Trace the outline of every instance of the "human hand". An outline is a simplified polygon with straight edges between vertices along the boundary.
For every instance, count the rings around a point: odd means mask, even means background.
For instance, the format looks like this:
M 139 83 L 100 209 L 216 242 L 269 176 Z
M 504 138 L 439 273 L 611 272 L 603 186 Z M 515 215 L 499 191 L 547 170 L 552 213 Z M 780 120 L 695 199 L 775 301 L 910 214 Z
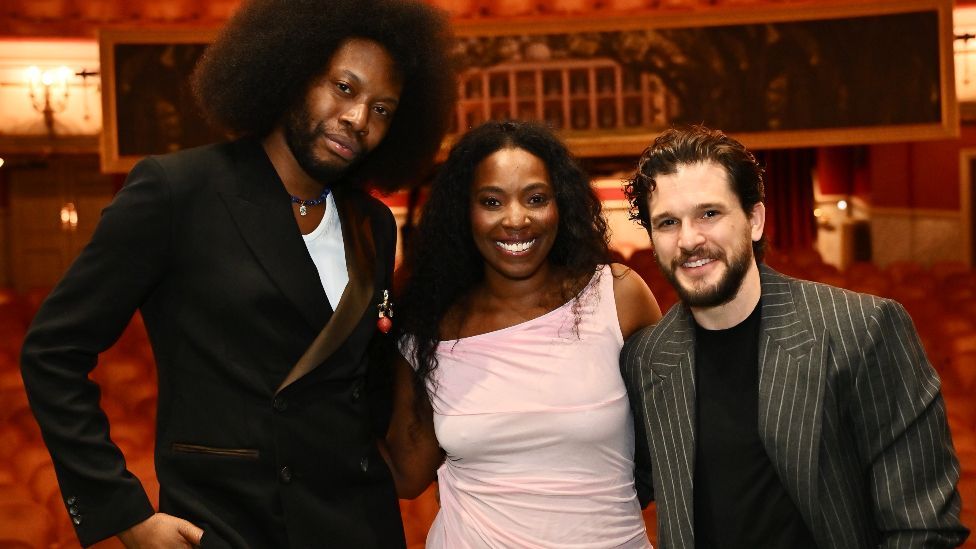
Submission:
M 188 521 L 163 513 L 156 513 L 144 521 L 122 532 L 117 536 L 127 549 L 149 549 L 199 546 L 204 531 Z

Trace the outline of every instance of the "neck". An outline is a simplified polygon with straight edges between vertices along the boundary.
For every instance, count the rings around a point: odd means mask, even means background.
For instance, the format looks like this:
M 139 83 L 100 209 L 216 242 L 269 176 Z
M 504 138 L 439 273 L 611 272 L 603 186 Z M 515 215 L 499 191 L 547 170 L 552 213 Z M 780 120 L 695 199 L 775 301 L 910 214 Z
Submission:
M 479 293 L 488 301 L 513 306 L 536 306 L 545 300 L 545 296 L 555 288 L 561 288 L 561 278 L 559 270 L 545 263 L 531 277 L 516 280 L 505 277 L 495 271 L 487 270 Z
M 318 181 L 312 178 L 301 168 L 287 144 L 284 134 L 283 128 L 279 126 L 275 129 L 262 140 L 262 145 L 284 186 L 289 194 L 303 199 L 312 200 L 320 196 L 324 188 L 329 182 Z
M 692 307 L 691 312 L 696 322 L 705 329 L 714 330 L 728 329 L 737 325 L 746 319 L 754 310 L 761 297 L 761 283 L 759 269 L 753 260 L 734 298 L 727 303 L 714 307 Z

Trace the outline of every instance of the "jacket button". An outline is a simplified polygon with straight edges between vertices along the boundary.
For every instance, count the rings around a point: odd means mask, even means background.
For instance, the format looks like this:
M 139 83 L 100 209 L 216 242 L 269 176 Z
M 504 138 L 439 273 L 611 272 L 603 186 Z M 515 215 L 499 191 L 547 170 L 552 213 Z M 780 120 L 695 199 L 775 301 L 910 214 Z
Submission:
M 360 467 L 363 472 L 367 472 L 369 467 L 369 462 L 368 457 L 363 457 L 360 462 Z
M 357 385 L 353 388 L 352 395 L 353 400 L 357 400 L 360 398 L 361 390 L 359 385 Z
M 78 516 L 80 512 L 78 508 L 76 506 L 72 505 L 71 505 L 68 510 L 70 515 L 74 516 Z
M 289 467 L 285 466 L 280 469 L 279 474 L 279 479 L 281 483 L 285 484 L 289 484 L 292 480 L 292 473 Z
M 288 403 L 285 398 L 280 396 L 276 396 L 273 401 L 273 409 L 278 412 L 283 412 L 288 408 Z
M 79 526 L 82 522 L 82 518 L 79 516 L 73 516 L 72 518 L 72 522 L 75 526 Z
M 70 506 L 75 504 L 77 501 L 77 497 L 75 496 L 71 496 L 66 499 L 66 503 Z

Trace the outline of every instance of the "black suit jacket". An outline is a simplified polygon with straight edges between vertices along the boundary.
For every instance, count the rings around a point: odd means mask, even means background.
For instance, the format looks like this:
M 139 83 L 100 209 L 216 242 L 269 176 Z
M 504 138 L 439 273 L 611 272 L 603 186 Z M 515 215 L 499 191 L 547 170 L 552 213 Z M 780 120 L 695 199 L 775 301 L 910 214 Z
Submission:
M 382 395 L 374 400 L 368 380 L 386 375 L 369 366 L 369 346 L 378 339 L 376 306 L 391 282 L 396 230 L 390 211 L 360 190 L 336 191 L 350 281 L 335 311 L 328 301 L 293 216 L 288 195 L 259 142 L 249 139 L 145 159 L 132 170 L 123 189 L 106 209 L 91 241 L 41 308 L 25 340 L 21 367 L 31 404 L 53 458 L 61 489 L 83 545 L 114 535 L 153 513 L 141 484 L 127 470 L 118 448 L 111 442 L 96 386 L 86 378 L 100 354 L 115 342 L 137 309 L 141 310 L 158 367 L 159 395 L 155 458 L 160 488 L 160 510 L 193 521 L 205 530 L 203 546 L 278 547 L 288 546 L 393 547 L 405 545 L 394 485 L 374 442 L 386 414 Z

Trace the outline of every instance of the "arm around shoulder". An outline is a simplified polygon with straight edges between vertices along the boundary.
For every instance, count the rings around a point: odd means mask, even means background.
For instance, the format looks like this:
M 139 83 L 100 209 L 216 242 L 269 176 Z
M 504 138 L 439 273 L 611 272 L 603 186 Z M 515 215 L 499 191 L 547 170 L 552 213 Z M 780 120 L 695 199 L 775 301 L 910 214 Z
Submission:
M 662 315 L 660 308 L 652 292 L 643 279 L 633 270 L 621 264 L 613 263 L 610 268 L 614 278 L 614 293 L 617 311 L 621 332 L 625 340 L 641 328 L 655 324 L 661 319 Z

